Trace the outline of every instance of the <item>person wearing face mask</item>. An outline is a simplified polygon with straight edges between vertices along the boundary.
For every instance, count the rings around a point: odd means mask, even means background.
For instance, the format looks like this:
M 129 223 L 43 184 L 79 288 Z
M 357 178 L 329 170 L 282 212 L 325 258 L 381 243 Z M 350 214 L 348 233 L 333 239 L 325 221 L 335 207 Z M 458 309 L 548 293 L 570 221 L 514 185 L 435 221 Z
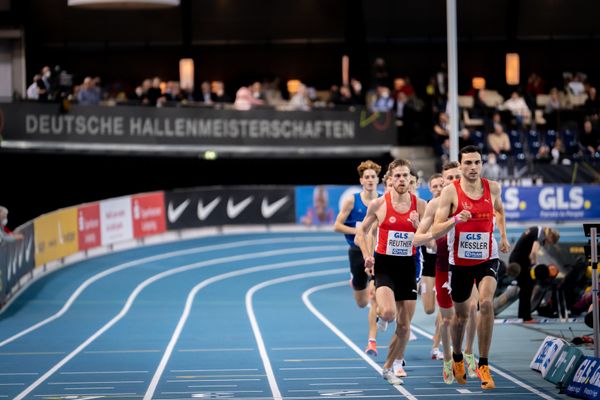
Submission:
M 497 181 L 501 178 L 502 174 L 502 169 L 497 163 L 496 154 L 490 153 L 488 155 L 487 162 L 482 166 L 481 176 L 487 179 Z
M 22 234 L 17 233 L 13 233 L 7 226 L 8 222 L 8 210 L 6 207 L 0 206 L 0 242 L 10 242 L 18 240 L 23 238 Z
M 394 106 L 394 99 L 390 95 L 390 88 L 383 86 L 377 86 L 377 95 L 372 105 L 372 112 L 379 112 L 384 113 L 388 112 L 392 110 Z

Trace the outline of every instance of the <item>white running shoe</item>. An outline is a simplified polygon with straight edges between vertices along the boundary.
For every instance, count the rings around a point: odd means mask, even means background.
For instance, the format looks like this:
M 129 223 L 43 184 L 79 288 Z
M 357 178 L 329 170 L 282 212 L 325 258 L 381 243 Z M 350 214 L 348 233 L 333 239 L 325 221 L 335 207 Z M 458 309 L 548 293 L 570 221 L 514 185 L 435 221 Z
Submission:
M 393 385 L 401 385 L 404 383 L 402 379 L 398 378 L 394 373 L 392 369 L 388 368 L 384 368 L 382 372 L 382 375 L 385 380 L 389 383 Z
M 432 348 L 430 355 L 432 360 L 442 360 L 444 359 L 443 352 L 438 349 L 440 348 Z
M 400 377 L 405 377 L 408 375 L 407 374 L 403 367 L 406 365 L 406 364 L 403 358 L 399 360 L 394 360 L 392 368 L 395 376 Z
M 377 324 L 377 330 L 380 332 L 386 332 L 388 328 L 389 322 L 382 319 L 383 318 L 378 317 L 376 318 Z

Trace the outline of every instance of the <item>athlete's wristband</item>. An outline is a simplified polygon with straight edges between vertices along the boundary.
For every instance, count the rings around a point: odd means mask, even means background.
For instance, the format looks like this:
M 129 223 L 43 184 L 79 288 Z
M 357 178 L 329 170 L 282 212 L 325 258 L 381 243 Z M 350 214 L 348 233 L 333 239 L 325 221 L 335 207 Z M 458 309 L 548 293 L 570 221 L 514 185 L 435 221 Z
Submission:
M 459 215 L 454 215 L 456 216 L 453 216 L 454 223 L 457 224 L 461 221 L 460 220 L 458 216 Z

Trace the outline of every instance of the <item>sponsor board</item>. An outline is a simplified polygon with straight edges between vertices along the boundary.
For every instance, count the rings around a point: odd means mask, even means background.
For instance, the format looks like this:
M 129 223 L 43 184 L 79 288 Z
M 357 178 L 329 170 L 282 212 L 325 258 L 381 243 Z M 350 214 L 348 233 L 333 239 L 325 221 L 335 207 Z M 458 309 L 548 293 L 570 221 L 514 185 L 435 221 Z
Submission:
M 566 394 L 573 397 L 591 400 L 600 398 L 600 358 L 596 358 L 591 356 L 586 356 L 582 361 L 574 375 L 572 380 L 568 385 L 566 389 Z
M 131 196 L 131 203 L 133 222 L 133 233 L 135 238 L 161 233 L 166 230 L 166 220 L 164 202 L 164 196 L 163 192 L 140 194 Z
M 11 288 L 17 284 L 21 277 L 34 269 L 35 263 L 34 227 L 32 221 L 18 228 L 18 233 L 22 235 L 23 239 L 10 242 L 2 242 L 0 245 L 0 304 L 10 292 Z
M 557 346 L 556 342 L 560 341 L 560 339 L 551 336 L 547 336 L 544 341 L 539 348 L 535 355 L 530 364 L 530 368 L 539 372 L 543 371 L 542 370 L 542 366 L 547 356 L 553 352 L 553 348 Z
M 100 202 L 100 213 L 101 241 L 102 245 L 107 245 L 128 240 L 133 239 L 131 196 L 126 196 L 119 198 L 111 199 Z
M 77 207 L 70 207 L 37 217 L 34 221 L 35 253 L 35 265 L 39 266 L 77 252 L 79 244 L 78 239 L 77 214 Z
M 78 207 L 78 228 L 79 250 L 85 250 L 96 247 L 101 246 L 100 211 L 99 203 L 92 203 L 94 204 L 89 204 Z
M 548 381 L 562 387 L 566 386 L 572 379 L 583 358 L 583 353 L 577 348 L 567 343 L 561 350 L 544 378 Z
M 165 192 L 165 200 L 167 228 L 171 230 L 208 226 L 246 224 L 294 223 L 294 193 L 292 188 L 239 187 L 241 188 L 216 188 L 181 190 L 182 191 Z

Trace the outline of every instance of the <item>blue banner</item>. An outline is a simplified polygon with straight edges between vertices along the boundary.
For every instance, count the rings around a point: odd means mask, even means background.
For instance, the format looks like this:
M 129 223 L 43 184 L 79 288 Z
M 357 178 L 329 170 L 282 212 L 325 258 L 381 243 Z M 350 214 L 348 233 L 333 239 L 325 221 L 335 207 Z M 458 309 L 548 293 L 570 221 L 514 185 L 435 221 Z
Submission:
M 586 356 L 577 370 L 572 380 L 568 385 L 566 391 L 567 395 L 574 397 L 591 400 L 600 398 L 600 359 L 590 356 Z
M 296 187 L 296 222 L 310 226 L 329 225 L 333 224 L 340 209 L 341 203 L 344 198 L 362 190 L 361 186 L 323 185 L 318 186 L 300 186 Z M 426 200 L 430 198 L 431 194 L 427 188 L 418 188 L 418 197 Z M 380 185 L 378 191 L 383 194 L 383 186 Z
M 506 216 L 506 220 L 514 222 L 530 220 L 550 220 L 555 221 L 600 219 L 600 186 L 594 185 L 546 185 L 537 187 L 519 187 L 513 186 L 503 187 L 502 194 Z

